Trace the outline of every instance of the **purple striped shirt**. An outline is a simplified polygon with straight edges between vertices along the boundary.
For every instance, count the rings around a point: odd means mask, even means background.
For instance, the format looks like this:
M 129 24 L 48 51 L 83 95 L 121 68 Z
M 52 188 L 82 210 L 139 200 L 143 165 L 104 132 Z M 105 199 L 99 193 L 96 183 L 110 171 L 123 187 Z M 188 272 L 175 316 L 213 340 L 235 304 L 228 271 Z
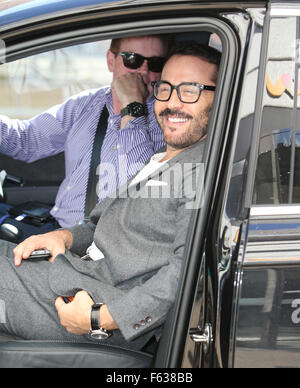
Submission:
M 136 118 L 129 122 L 126 127 L 120 130 L 121 116 L 114 114 L 111 90 L 108 86 L 97 90 L 85 91 L 68 99 L 64 104 L 58 105 L 31 119 L 22 121 L 1 116 L 0 152 L 26 162 L 31 162 L 60 153 L 65 151 L 66 171 L 65 178 L 60 187 L 57 195 L 55 205 L 51 212 L 62 227 L 70 227 L 84 219 L 84 211 L 89 169 L 94 138 L 102 109 L 106 103 L 109 113 L 108 126 L 102 147 L 100 170 L 96 171 L 99 176 L 99 186 L 97 190 L 100 201 L 134 175 L 158 149 L 164 146 L 163 135 L 154 115 L 154 98 L 147 103 L 148 113 L 147 117 Z

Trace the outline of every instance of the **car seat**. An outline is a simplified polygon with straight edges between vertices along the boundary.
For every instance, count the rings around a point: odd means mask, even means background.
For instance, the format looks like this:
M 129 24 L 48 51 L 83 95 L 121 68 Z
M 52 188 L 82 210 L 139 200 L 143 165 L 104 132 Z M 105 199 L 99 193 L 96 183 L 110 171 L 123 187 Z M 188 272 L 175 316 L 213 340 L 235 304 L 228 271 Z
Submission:
M 58 341 L 34 341 L 22 340 L 13 336 L 2 334 L 0 336 L 0 368 L 149 368 L 153 359 L 152 355 L 139 351 L 132 350 L 110 345 L 77 343 Z

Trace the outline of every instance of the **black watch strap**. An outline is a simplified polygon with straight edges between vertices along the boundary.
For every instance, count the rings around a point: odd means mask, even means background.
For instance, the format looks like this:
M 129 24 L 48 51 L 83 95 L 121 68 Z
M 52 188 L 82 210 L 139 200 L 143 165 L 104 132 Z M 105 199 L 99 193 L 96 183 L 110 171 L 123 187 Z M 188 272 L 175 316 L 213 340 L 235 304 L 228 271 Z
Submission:
M 91 313 L 91 330 L 89 331 L 89 335 L 92 339 L 99 340 L 105 340 L 111 336 L 112 334 L 110 331 L 106 330 L 101 327 L 100 318 L 100 309 L 103 303 L 97 303 L 92 306 Z
M 100 321 L 100 309 L 102 305 L 102 303 L 100 304 L 95 304 L 92 306 L 91 315 L 91 330 L 98 330 L 101 328 Z

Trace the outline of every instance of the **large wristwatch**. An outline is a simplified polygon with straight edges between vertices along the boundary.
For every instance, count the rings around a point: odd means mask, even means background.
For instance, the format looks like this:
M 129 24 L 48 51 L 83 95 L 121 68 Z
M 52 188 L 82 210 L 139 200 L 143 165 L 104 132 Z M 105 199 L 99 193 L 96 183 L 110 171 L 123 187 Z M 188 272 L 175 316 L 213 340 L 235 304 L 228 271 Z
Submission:
M 135 102 L 128 104 L 126 107 L 121 110 L 121 117 L 127 116 L 128 115 L 134 117 L 140 117 L 145 115 L 146 114 L 146 110 L 144 105 L 142 103 L 136 102 Z
M 100 309 L 103 304 L 104 303 L 97 303 L 92 306 L 91 313 L 91 329 L 89 332 L 89 336 L 94 339 L 96 339 L 103 340 L 108 338 L 111 336 L 111 332 L 102 328 L 100 322 Z

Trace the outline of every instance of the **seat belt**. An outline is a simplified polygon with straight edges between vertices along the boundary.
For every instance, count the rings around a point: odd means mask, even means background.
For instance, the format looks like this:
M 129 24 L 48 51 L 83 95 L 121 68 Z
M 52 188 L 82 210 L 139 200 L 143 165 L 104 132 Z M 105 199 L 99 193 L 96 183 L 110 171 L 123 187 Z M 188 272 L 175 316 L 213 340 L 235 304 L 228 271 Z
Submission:
M 101 150 L 105 135 L 107 130 L 109 113 L 106 104 L 101 113 L 96 132 L 93 144 L 89 173 L 85 204 L 85 210 L 84 215 L 86 220 L 88 219 L 89 215 L 98 202 L 97 185 L 98 181 L 98 177 L 96 173 L 101 160 Z

